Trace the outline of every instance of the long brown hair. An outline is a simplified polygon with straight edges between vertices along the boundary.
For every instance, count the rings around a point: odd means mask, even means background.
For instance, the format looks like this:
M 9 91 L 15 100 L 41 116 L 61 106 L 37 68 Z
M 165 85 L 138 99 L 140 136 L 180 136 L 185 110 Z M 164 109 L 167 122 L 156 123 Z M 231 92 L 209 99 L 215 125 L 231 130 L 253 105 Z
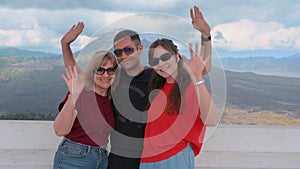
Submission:
M 176 55 L 179 55 L 179 62 L 177 62 L 178 65 L 177 70 L 178 74 L 176 78 L 175 79 L 175 84 L 170 93 L 168 97 L 167 107 L 166 107 L 165 111 L 169 114 L 174 114 L 176 111 L 179 115 L 181 113 L 180 109 L 183 103 L 182 101 L 187 87 L 191 82 L 191 78 L 190 75 L 186 69 L 181 56 L 178 52 L 178 48 L 177 47 L 173 42 L 172 40 L 165 38 L 161 39 L 158 39 L 151 44 L 148 54 L 149 60 L 153 58 L 154 56 L 154 49 L 158 46 L 162 46 L 163 48 Z M 166 82 L 166 79 L 161 76 L 154 71 L 153 71 L 148 88 L 150 92 L 154 89 L 161 89 Z

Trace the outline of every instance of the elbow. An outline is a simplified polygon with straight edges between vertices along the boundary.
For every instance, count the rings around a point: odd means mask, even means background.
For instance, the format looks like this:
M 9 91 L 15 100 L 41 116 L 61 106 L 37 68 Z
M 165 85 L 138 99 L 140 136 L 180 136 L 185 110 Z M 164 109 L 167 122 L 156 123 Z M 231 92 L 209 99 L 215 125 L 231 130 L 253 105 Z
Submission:
M 55 134 L 59 137 L 67 135 L 69 132 L 70 131 L 65 131 L 57 126 L 57 125 L 54 124 L 53 127 Z
M 210 112 L 210 113 L 206 118 L 205 122 L 204 120 L 204 125 L 207 126 L 215 126 L 219 123 L 220 119 L 216 110 L 212 112 Z
M 210 127 L 215 126 L 219 123 L 219 121 L 216 117 L 216 119 L 206 121 L 204 124 L 206 126 L 212 126 Z

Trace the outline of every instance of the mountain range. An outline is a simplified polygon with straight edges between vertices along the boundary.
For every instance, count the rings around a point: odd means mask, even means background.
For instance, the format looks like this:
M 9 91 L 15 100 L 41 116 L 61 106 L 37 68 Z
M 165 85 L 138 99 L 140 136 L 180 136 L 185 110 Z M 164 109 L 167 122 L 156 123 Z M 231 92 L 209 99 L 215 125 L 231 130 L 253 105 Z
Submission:
M 67 93 L 67 89 L 63 80 L 60 76 L 64 71 L 62 56 L 54 55 L 45 55 L 38 57 L 29 51 L 29 56 L 17 56 L 21 53 L 11 54 L 5 57 L 3 53 L 0 59 L 0 99 L 0 114 L 19 113 L 43 113 L 54 114 L 58 113 L 57 106 Z M 254 114 L 257 112 L 271 112 L 278 115 L 286 115 L 296 119 L 300 119 L 300 78 L 290 77 L 283 77 L 271 75 L 262 75 L 251 72 L 240 72 L 244 70 L 233 71 L 231 70 L 226 70 L 227 95 L 226 100 L 226 107 L 233 107 L 240 110 L 245 110 L 247 114 Z M 296 59 L 299 59 L 299 54 L 288 58 L 272 59 L 258 58 L 233 59 L 237 65 L 242 63 L 246 63 L 252 61 L 258 64 L 256 70 L 263 66 L 265 62 L 270 61 L 269 65 L 280 62 L 280 65 L 291 63 L 294 58 L 293 66 L 300 62 Z M 228 67 L 233 66 L 229 57 L 223 64 Z M 300 71 L 292 66 L 286 70 Z M 249 63 L 254 69 L 257 64 Z M 224 115 L 233 109 L 227 110 Z M 0 53 L 3 51 L 0 48 Z M 240 66 L 241 69 L 245 67 Z
M 300 53 L 298 53 L 288 57 L 278 58 L 270 56 L 268 57 L 256 57 L 236 58 L 230 57 L 221 59 L 224 69 L 229 70 L 243 72 L 254 72 L 259 74 L 272 75 L 286 76 L 295 77 L 300 77 L 300 70 L 299 66 L 300 62 Z
M 7 56 L 15 56 L 32 57 L 49 57 L 58 56 L 58 54 L 51 53 L 38 51 L 34 51 L 24 50 L 16 48 L 15 48 L 9 47 L 11 48 L 4 48 L 0 49 L 0 57 Z

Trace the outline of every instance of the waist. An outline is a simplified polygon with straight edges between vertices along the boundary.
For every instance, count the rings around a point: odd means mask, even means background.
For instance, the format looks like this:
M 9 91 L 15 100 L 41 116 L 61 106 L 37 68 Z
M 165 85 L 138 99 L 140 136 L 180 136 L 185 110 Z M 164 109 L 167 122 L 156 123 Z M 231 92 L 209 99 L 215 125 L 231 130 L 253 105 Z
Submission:
M 156 145 L 158 146 L 148 145 L 143 145 L 145 146 L 143 152 L 141 162 L 156 162 L 164 160 L 173 156 L 184 149 L 191 144 L 187 143 L 189 142 L 183 141 L 179 143 L 178 144 L 171 147 L 165 148 L 162 146 Z
M 66 145 L 75 146 L 83 148 L 87 150 L 88 151 L 107 151 L 107 146 L 92 146 L 76 142 L 73 141 L 67 138 L 64 138 L 60 144 L 61 146 Z

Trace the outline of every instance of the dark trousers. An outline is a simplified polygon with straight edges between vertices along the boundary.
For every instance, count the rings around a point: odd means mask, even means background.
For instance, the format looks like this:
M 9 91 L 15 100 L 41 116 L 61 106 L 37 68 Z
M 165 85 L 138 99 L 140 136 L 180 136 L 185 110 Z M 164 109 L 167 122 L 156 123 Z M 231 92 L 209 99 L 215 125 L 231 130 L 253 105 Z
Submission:
M 120 156 L 112 153 L 110 153 L 108 157 L 108 169 L 139 169 L 140 162 L 140 158 L 132 158 Z

